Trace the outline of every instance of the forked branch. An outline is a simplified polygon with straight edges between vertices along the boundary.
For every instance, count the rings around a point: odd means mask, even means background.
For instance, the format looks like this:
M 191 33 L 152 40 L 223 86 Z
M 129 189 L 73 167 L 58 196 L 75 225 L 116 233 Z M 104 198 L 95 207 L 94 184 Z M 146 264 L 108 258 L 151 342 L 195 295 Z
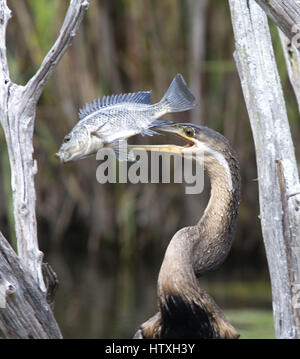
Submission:
M 255 0 L 262 8 L 270 18 L 281 30 L 291 41 L 294 35 L 295 37 L 295 32 L 299 31 L 300 21 L 300 2 L 295 0 Z
M 24 87 L 11 82 L 9 75 L 9 71 L 6 53 L 6 30 L 10 15 L 6 0 L 0 0 L 0 120 L 7 144 L 11 173 L 11 183 L 13 199 L 13 207 L 17 242 L 18 258 L 0 233 L 0 303 L 5 298 L 5 308 L 0 309 L 0 331 L 9 337 L 27 338 L 31 337 L 40 338 L 61 336 L 51 310 L 45 298 L 46 290 L 42 269 L 43 263 L 43 254 L 39 249 L 37 237 L 37 228 L 35 207 L 36 193 L 35 195 L 34 177 L 37 171 L 37 164 L 33 156 L 33 140 L 36 106 L 43 89 L 58 63 L 70 44 L 89 5 L 89 0 L 71 0 L 58 39 L 48 53 L 37 72 Z M 6 283 L 11 283 L 16 290 L 13 296 L 7 297 Z

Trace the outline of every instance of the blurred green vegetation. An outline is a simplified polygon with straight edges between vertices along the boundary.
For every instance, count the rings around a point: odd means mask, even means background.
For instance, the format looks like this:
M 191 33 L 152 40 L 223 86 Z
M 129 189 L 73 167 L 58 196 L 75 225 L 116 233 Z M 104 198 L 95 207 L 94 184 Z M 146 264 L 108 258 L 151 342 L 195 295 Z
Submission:
M 185 195 L 183 185 L 141 184 L 98 184 L 95 177 L 97 162 L 92 158 L 62 166 L 54 156 L 64 136 L 76 124 L 78 109 L 86 102 L 106 94 L 153 89 L 153 103 L 160 98 L 176 73 L 182 73 L 195 94 L 199 103 L 198 110 L 173 116 L 173 120 L 190 121 L 208 126 L 224 134 L 236 150 L 240 160 L 243 188 L 239 220 L 235 243 L 225 264 L 217 271 L 204 278 L 203 283 L 221 306 L 229 308 L 239 307 L 238 312 L 228 312 L 245 337 L 272 337 L 270 313 L 261 309 L 253 311 L 249 307 L 270 308 L 270 289 L 264 249 L 260 228 L 255 156 L 251 132 L 240 85 L 232 55 L 234 47 L 228 4 L 223 0 L 208 1 L 199 12 L 195 0 L 141 0 L 93 0 L 73 43 L 60 63 L 45 90 L 38 105 L 34 142 L 39 171 L 36 177 L 37 213 L 41 248 L 58 274 L 61 284 L 56 305 L 56 315 L 66 337 L 130 337 L 137 326 L 156 311 L 156 299 L 155 295 L 157 275 L 168 241 L 179 228 L 194 223 L 201 216 L 209 194 L 209 182 L 203 194 L 195 196 Z M 8 26 L 7 41 L 11 78 L 19 84 L 25 84 L 37 69 L 47 51 L 57 38 L 68 3 L 58 0 L 7 0 L 14 15 Z M 0 207 L 0 229 L 13 243 L 14 237 L 10 187 L 9 168 L 3 135 L 1 131 L 0 189 L 3 200 Z M 299 117 L 294 96 L 288 78 L 276 28 L 271 24 L 272 37 L 295 144 L 299 143 Z M 151 142 L 150 138 L 142 138 L 142 143 Z M 137 136 L 132 142 L 141 143 Z M 156 143 L 167 140 L 155 138 Z
M 243 310 L 227 310 L 226 314 L 228 318 L 235 327 L 240 334 L 240 339 L 275 339 L 275 336 L 273 320 L 273 315 L 272 311 L 268 310 L 256 309 L 247 309 Z

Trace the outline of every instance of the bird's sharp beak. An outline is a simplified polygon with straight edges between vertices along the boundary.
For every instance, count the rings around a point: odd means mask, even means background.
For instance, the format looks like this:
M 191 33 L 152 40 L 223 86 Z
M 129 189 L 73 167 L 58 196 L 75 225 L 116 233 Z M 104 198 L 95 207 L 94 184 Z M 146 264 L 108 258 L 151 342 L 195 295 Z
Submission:
M 167 125 L 159 127 L 159 126 L 155 127 L 155 131 L 159 131 L 166 134 L 170 134 L 175 135 L 180 138 L 184 140 L 187 144 L 185 146 L 173 145 L 170 144 L 166 145 L 131 145 L 130 148 L 132 150 L 143 150 L 159 152 L 168 152 L 182 155 L 182 151 L 188 147 L 193 147 L 194 143 L 191 138 L 185 136 L 183 132 L 177 127 L 172 124 L 173 125 Z
M 158 152 L 169 152 L 179 154 L 181 155 L 182 154 L 182 150 L 186 147 L 184 146 L 170 145 L 132 145 L 130 146 L 129 146 L 131 150 L 142 150 Z
M 172 124 L 168 125 L 160 126 L 156 126 L 154 127 L 155 131 L 159 131 L 163 133 L 170 134 L 174 134 L 178 135 L 179 133 L 179 129 L 176 125 Z
M 180 138 L 186 142 L 186 146 L 182 147 L 184 148 L 193 146 L 195 143 L 193 140 L 193 138 L 186 136 L 181 127 L 179 127 L 175 124 L 176 125 L 172 124 L 171 125 L 167 125 L 158 127 L 155 127 L 155 131 L 159 131 L 166 134 L 171 134 L 176 136 Z

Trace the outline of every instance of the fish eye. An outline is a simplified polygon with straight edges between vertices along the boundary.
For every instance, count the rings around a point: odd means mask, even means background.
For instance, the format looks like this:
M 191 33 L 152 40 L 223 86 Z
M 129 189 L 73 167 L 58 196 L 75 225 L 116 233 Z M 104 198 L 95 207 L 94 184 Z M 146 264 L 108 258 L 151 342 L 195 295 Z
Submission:
M 69 136 L 65 136 L 63 142 L 66 143 L 70 141 L 71 137 L 72 136 L 67 135 Z
M 190 127 L 186 127 L 184 130 L 186 136 L 191 137 L 193 137 L 195 133 L 194 129 Z

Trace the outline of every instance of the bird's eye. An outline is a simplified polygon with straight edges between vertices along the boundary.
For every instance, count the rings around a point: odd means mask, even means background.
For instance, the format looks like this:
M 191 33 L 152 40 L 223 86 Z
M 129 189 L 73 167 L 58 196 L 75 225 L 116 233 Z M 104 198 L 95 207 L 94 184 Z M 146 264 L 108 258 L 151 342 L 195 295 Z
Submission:
M 66 143 L 70 141 L 71 137 L 69 136 L 65 136 L 63 142 Z
M 186 127 L 184 131 L 186 135 L 186 136 L 191 137 L 193 137 L 195 133 L 193 128 L 189 127 L 187 127 L 187 129 Z

